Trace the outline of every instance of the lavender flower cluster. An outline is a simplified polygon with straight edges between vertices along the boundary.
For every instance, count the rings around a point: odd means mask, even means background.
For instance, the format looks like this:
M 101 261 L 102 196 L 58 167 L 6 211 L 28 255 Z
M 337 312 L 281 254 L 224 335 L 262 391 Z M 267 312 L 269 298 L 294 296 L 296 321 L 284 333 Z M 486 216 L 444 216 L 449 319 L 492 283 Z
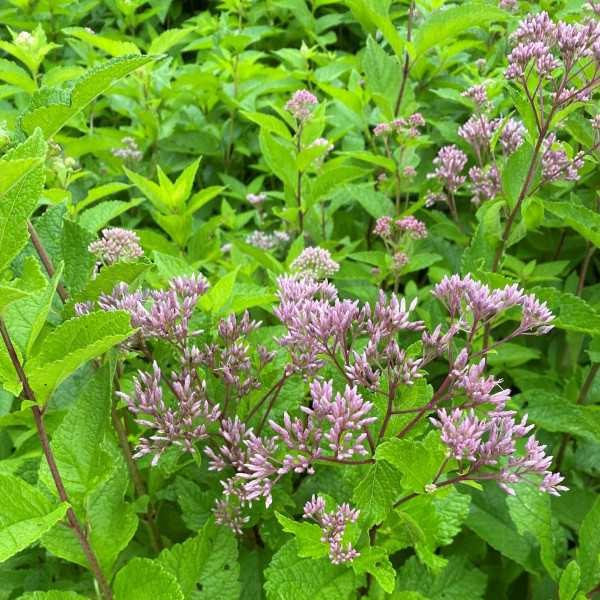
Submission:
M 125 145 L 124 147 L 119 147 L 111 148 L 111 152 L 114 156 L 123 160 L 124 162 L 132 164 L 137 162 L 143 158 L 143 152 L 139 150 L 138 146 L 134 138 L 129 136 L 127 136 L 121 139 L 121 143 Z

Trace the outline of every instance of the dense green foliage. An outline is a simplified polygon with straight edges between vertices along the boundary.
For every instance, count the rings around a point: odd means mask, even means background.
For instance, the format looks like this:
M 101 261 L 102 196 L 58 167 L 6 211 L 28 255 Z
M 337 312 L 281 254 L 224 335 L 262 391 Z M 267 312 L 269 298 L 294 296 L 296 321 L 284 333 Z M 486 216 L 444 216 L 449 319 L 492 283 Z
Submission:
M 558 60 L 547 72 L 533 60 L 526 76 L 505 76 L 521 18 L 544 10 L 554 22 L 582 23 L 600 12 L 580 0 L 520 3 L 364 0 L 229 0 L 201 3 L 161 0 L 0 0 L 0 591 L 0 599 L 71 600 L 90 598 L 124 600 L 336 600 L 360 598 L 408 600 L 584 599 L 600 593 L 600 295 L 599 132 L 600 40 L 570 65 L 560 27 L 545 50 Z M 385 334 L 401 348 L 399 381 L 384 365 L 378 384 L 358 386 L 373 422 L 356 427 L 356 449 L 344 455 L 323 442 L 324 454 L 281 443 L 292 429 L 284 413 L 309 428 L 318 405 L 315 382 L 333 381 L 333 391 L 351 399 L 352 375 L 368 341 L 345 330 L 332 351 L 304 364 L 284 337 L 292 329 L 278 311 L 285 275 L 302 269 L 303 250 L 317 247 L 330 252 L 327 263 L 303 270 L 316 286 L 326 275 L 340 298 L 375 308 L 380 294 L 419 301 L 410 316 L 428 331 L 472 333 L 441 345 L 437 361 L 417 363 L 428 345 L 415 326 Z M 442 396 L 462 370 L 461 352 L 512 392 L 501 407 L 527 416 L 568 491 L 546 494 L 542 470 L 515 485 L 513 496 L 496 484 L 507 457 L 476 470 L 449 449 L 427 417 L 462 395 Z M 493 290 L 516 284 L 548 307 L 556 318 L 522 328 L 514 307 L 478 327 L 471 305 L 455 319 L 431 292 L 445 277 L 470 275 Z M 238 439 L 242 468 L 215 470 L 215 451 L 230 438 L 210 412 L 216 404 L 229 419 L 239 418 L 259 436 L 278 437 L 276 485 L 243 499 L 253 450 Z M 168 289 L 174 278 L 202 274 L 210 285 L 194 296 L 193 315 L 180 317 L 186 331 L 156 333 L 170 317 L 152 314 L 151 324 L 138 316 L 150 302 L 144 292 Z M 359 551 L 354 560 L 331 561 L 336 555 L 322 525 L 302 516 L 315 495 L 333 512 L 345 502 L 358 512 L 343 531 L 343 547 Z M 206 431 L 152 430 L 162 413 L 136 414 L 145 393 L 138 372 L 149 374 L 143 385 L 159 387 L 167 407 L 206 421 Z M 138 241 L 112 256 L 101 238 L 106 227 L 135 231 Z M 130 305 L 116 303 L 121 283 L 140 296 Z M 307 335 L 306 355 L 325 334 Z M 485 87 L 486 101 L 474 99 L 473 85 Z M 455 162 L 441 174 L 448 146 Z M 262 326 L 244 328 L 243 311 Z M 526 456 L 525 439 L 518 439 L 515 455 Z M 468 138 L 467 124 L 486 130 Z M 300 89 L 316 100 L 298 101 Z M 284 466 L 288 451 L 296 469 Z

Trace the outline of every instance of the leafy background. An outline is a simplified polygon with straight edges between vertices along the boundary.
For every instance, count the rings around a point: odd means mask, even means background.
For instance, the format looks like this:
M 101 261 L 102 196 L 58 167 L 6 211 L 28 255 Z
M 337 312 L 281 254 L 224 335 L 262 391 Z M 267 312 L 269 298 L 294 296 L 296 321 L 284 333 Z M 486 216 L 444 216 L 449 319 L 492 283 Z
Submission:
M 544 8 L 556 19 L 581 20 L 582 2 L 521 3 L 516 14 L 483 2 L 418 2 L 411 43 L 406 44 L 408 4 L 373 0 L 278 0 L 207 2 L 200 10 L 193 3 L 129 0 L 71 1 L 1 1 L 0 117 L 5 155 L 0 161 L 0 268 L 3 272 L 0 309 L 39 402 L 52 397 L 43 419 L 74 511 L 118 600 L 238 598 L 321 599 L 355 597 L 418 599 L 572 598 L 586 594 L 600 581 L 599 414 L 600 314 L 596 247 L 600 245 L 600 221 L 595 208 L 599 179 L 594 156 L 585 164 L 580 181 L 553 183 L 524 207 L 498 273 L 491 268 L 502 232 L 501 209 L 492 202 L 476 209 L 465 192 L 456 197 L 462 232 L 442 207 L 424 208 L 433 159 L 441 145 L 456 144 L 474 161 L 472 150 L 457 133 L 472 111 L 460 92 L 483 81 L 499 115 L 531 119 L 518 93 L 504 78 L 509 37 L 522 14 Z M 418 316 L 432 327 L 444 319 L 429 290 L 445 275 L 468 272 L 495 287 L 516 281 L 545 301 L 558 316 L 551 335 L 513 341 L 490 357 L 491 368 L 513 391 L 512 406 L 527 412 L 541 440 L 560 461 L 570 491 L 557 499 L 527 488 L 510 498 L 496 486 L 454 489 L 445 498 L 418 497 L 397 515 L 383 555 L 372 558 L 385 568 L 366 593 L 364 573 L 303 552 L 305 533 L 289 523 L 312 493 L 325 492 L 340 502 L 351 499 L 366 513 L 385 517 L 397 494 L 402 470 L 386 464 L 370 481 L 357 469 L 322 469 L 312 477 L 285 482 L 272 510 L 256 508 L 242 537 L 214 524 L 211 510 L 222 486 L 204 462 L 173 454 L 151 469 L 149 457 L 137 461 L 142 480 L 134 482 L 118 437 L 134 444 L 142 433 L 112 392 L 118 351 L 112 348 L 132 334 L 128 318 L 120 313 L 93 314 L 73 320 L 73 301 L 93 300 L 120 280 L 159 288 L 175 275 L 200 271 L 212 282 L 211 292 L 199 303 L 202 327 L 212 336 L 222 316 L 247 309 L 265 324 L 257 340 L 274 349 L 276 280 L 308 244 L 328 248 L 341 267 L 333 280 L 343 297 L 373 302 L 381 285 L 420 300 Z M 72 532 L 60 524 L 68 508 L 54 489 L 31 412 L 5 348 L 0 349 L 0 598 L 65 599 L 101 597 L 86 559 Z M 372 133 L 376 123 L 420 111 L 427 126 L 408 154 L 417 174 L 408 189 L 409 211 L 428 224 L 428 237 L 415 243 L 409 267 L 400 278 L 388 277 L 392 258 L 372 232 L 376 219 L 392 210 L 394 165 Z M 86 248 L 106 225 L 136 229 L 148 260 L 110 268 L 93 280 L 94 259 Z M 295 153 L 285 101 L 305 87 L 319 98 L 309 137 L 324 136 L 336 145 L 319 170 L 310 166 L 320 151 Z M 592 145 L 592 134 L 582 111 L 565 114 L 562 137 L 573 149 Z M 287 231 L 290 244 L 266 250 L 247 242 L 253 231 Z M 507 164 L 505 185 L 517 195 L 528 163 L 521 151 Z M 48 278 L 26 231 L 30 217 L 57 273 Z M 119 384 L 129 390 L 135 369 L 146 367 L 144 357 L 128 356 Z M 298 377 L 283 395 L 281 413 L 307 392 Z M 111 152 L 131 136 L 142 157 L 123 159 Z M 306 171 L 302 191 L 304 235 L 298 235 L 297 171 Z M 244 198 L 266 192 L 265 210 L 258 212 Z M 20 31 L 32 32 L 33 42 L 25 49 L 15 41 Z M 415 458 L 418 469 L 427 470 L 427 453 Z M 403 85 L 403 66 L 407 56 L 413 68 Z M 375 184 L 382 171 L 391 175 L 388 185 Z M 444 375 L 431 369 L 430 382 Z

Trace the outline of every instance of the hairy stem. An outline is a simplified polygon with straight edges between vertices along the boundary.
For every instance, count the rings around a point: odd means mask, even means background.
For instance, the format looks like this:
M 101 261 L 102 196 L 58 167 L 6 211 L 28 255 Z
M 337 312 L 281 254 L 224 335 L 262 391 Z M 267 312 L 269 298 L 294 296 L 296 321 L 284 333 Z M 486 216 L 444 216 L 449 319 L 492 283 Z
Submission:
M 27 223 L 29 235 L 39 257 L 46 271 L 50 277 L 53 277 L 55 273 L 55 269 L 48 254 L 47 253 L 33 225 L 29 219 Z M 68 295 L 61 281 L 57 281 L 57 292 L 63 304 L 67 302 Z
M 70 528 L 74 533 L 86 557 L 97 580 L 105 600 L 113 600 L 113 596 L 92 548 L 75 515 L 70 505 L 66 512 Z M 42 448 L 45 456 L 61 502 L 71 504 L 57 466 L 43 421 L 42 410 L 36 405 L 31 407 Z M 32 402 L 36 402 L 35 395 L 19 360 L 16 351 L 4 322 L 0 320 L 0 332 L 12 363 L 23 386 L 23 393 L 26 399 Z

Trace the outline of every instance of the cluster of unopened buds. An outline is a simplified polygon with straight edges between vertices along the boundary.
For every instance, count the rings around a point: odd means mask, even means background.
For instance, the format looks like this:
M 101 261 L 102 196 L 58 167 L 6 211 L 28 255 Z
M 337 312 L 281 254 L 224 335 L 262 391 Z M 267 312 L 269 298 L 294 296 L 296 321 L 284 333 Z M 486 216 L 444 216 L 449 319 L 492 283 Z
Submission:
M 143 152 L 138 149 L 138 146 L 134 138 L 130 136 L 127 136 L 121 139 L 121 143 L 124 144 L 124 147 L 117 147 L 111 148 L 111 152 L 114 156 L 123 160 L 124 162 L 132 164 L 141 160 L 143 156 Z
M 321 527 L 323 534 L 321 541 L 329 545 L 329 557 L 333 564 L 340 564 L 346 562 L 351 562 L 360 555 L 352 546 L 350 541 L 344 548 L 343 541 L 346 525 L 355 523 L 361 511 L 355 509 L 351 509 L 349 505 L 345 503 L 338 505 L 335 511 L 326 512 L 326 503 L 323 498 L 313 495 L 311 500 L 305 504 L 303 517 L 307 519 L 312 519 Z
M 301 254 L 291 263 L 290 268 L 291 272 L 295 273 L 300 277 L 304 277 L 318 280 L 333 276 L 339 269 L 340 265 L 332 259 L 329 251 L 318 247 L 310 247 L 303 250 Z
M 281 248 L 290 242 L 290 235 L 285 231 L 276 230 L 271 233 L 267 233 L 256 229 L 254 232 L 246 237 L 245 242 L 250 245 L 263 250 L 270 250 L 274 248 Z
M 105 265 L 109 265 L 119 262 L 129 262 L 143 256 L 143 250 L 139 244 L 140 239 L 135 232 L 119 228 L 106 228 L 102 230 L 102 239 L 91 243 L 88 247 L 89 252 L 96 255 Z
M 318 101 L 315 95 L 306 90 L 299 90 L 294 93 L 292 98 L 286 102 L 285 108 L 292 116 L 296 122 L 297 126 L 300 126 L 313 117 L 310 107 L 318 104 Z
M 426 225 L 411 215 L 407 216 L 396 220 L 389 216 L 384 216 L 377 219 L 375 228 L 372 233 L 381 237 L 386 247 L 392 258 L 392 270 L 399 271 L 410 262 L 409 255 L 415 240 L 427 237 Z

